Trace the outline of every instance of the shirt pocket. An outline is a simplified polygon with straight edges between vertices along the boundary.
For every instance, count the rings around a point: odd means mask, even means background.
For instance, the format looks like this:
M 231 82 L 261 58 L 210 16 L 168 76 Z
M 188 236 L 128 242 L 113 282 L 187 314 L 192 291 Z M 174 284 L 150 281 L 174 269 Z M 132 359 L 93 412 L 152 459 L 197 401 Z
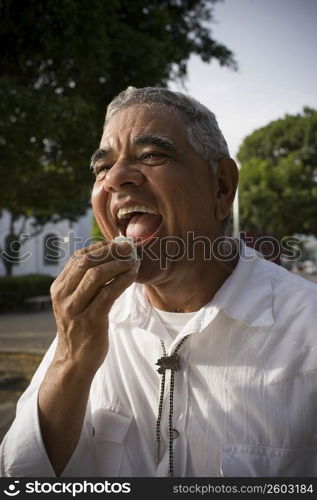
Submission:
M 96 469 L 97 475 L 117 477 L 120 475 L 125 447 L 125 438 L 132 420 L 132 416 L 125 413 L 120 409 L 111 407 L 112 409 L 100 408 L 92 415 L 93 429 L 93 439 L 95 444 L 96 462 Z
M 295 449 L 285 449 L 272 447 L 258 446 L 224 444 L 222 448 L 221 469 L 221 473 L 223 477 L 315 477 L 317 474 L 317 446 Z

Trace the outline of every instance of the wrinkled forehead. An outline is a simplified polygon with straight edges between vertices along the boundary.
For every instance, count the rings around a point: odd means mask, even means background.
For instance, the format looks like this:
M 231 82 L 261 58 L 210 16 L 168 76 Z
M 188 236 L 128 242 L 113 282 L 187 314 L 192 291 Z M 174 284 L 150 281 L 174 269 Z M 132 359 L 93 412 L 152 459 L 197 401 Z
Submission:
M 136 137 L 140 135 L 149 134 L 156 135 L 167 139 L 173 142 L 179 143 L 185 141 L 188 145 L 187 134 L 187 126 L 180 114 L 172 108 L 166 105 L 154 103 L 156 104 L 140 104 L 124 107 L 111 116 L 111 117 L 105 124 L 102 137 L 101 144 L 112 147 L 112 143 L 119 138 L 127 140 L 132 143 L 134 142 Z

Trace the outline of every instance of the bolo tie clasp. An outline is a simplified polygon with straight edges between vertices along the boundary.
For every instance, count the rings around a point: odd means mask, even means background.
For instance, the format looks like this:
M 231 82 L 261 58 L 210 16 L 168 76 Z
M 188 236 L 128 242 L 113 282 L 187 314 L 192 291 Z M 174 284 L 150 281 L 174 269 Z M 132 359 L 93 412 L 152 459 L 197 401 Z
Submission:
M 164 374 L 167 369 L 169 369 L 173 371 L 179 371 L 180 369 L 180 359 L 178 355 L 174 353 L 170 356 L 164 356 L 158 359 L 156 365 L 159 365 L 158 372 L 160 374 Z

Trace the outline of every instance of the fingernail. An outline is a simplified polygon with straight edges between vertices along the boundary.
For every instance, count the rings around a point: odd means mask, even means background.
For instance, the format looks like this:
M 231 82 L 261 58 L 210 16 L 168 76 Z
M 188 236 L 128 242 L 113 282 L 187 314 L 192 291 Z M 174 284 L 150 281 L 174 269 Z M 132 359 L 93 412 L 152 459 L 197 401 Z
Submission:
M 128 252 L 127 248 L 129 248 L 130 252 L 133 254 L 136 259 L 138 258 L 136 246 L 132 238 L 121 236 L 117 236 L 113 241 L 118 244 L 117 248 L 125 250 L 124 251 L 124 255 Z
M 131 245 L 127 242 L 119 242 L 118 244 L 117 242 L 117 247 L 118 255 L 120 256 L 121 254 L 127 256 L 125 255 L 131 254 L 132 256 L 132 252 Z

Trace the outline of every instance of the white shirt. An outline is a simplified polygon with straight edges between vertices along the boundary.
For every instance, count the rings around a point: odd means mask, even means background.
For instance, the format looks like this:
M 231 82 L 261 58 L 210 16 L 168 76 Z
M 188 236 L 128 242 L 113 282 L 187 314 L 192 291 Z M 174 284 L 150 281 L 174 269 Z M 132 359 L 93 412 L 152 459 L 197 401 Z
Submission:
M 242 245 L 242 255 L 236 268 L 211 301 L 195 314 L 173 341 L 158 315 L 149 304 L 142 285 L 132 285 L 115 303 L 110 314 L 110 352 L 94 378 L 80 440 L 62 476 L 69 477 L 96 476 L 136 477 L 141 476 L 166 476 L 168 471 L 168 382 L 166 388 L 161 426 L 162 438 L 162 456 L 157 466 L 154 459 L 155 427 L 157 415 L 160 379 L 155 363 L 161 355 L 160 339 L 169 344 L 168 353 L 172 351 L 183 336 L 190 335 L 179 351 L 182 369 L 175 373 L 174 426 L 180 434 L 174 441 L 174 468 L 177 476 L 224 476 L 317 476 L 317 286 L 259 257 L 254 251 Z M 18 403 L 16 419 L 3 442 L 1 452 L 1 475 L 6 476 L 55 476 L 42 444 L 37 411 L 37 397 L 38 389 L 55 350 L 55 341 L 45 356 L 30 385 Z

